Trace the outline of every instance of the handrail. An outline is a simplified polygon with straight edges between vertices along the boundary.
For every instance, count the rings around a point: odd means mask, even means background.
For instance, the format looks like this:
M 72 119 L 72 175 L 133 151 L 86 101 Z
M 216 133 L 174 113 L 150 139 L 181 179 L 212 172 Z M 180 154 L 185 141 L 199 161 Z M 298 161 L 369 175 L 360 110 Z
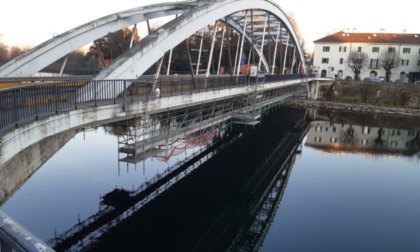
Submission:
M 53 252 L 54 250 L 49 246 L 22 226 L 16 222 L 9 216 L 0 210 L 0 240 L 1 250 L 22 252 L 29 251 L 38 251 Z
M 25 123 L 66 111 L 76 110 L 82 107 L 115 104 L 121 104 L 123 110 L 128 103 L 144 100 L 155 99 L 156 95 L 165 96 L 173 96 L 240 87 L 255 84 L 253 83 L 264 81 L 264 83 L 307 78 L 307 75 L 294 74 L 292 75 L 266 75 L 263 80 L 245 76 L 222 76 L 203 77 L 199 76 L 194 78 L 186 76 L 173 76 L 173 78 L 162 78 L 158 79 L 150 78 L 144 78 L 133 80 L 78 80 L 63 82 L 36 84 L 11 88 L 0 91 L 0 132 L 11 129 Z M 160 94 L 154 91 L 157 86 Z

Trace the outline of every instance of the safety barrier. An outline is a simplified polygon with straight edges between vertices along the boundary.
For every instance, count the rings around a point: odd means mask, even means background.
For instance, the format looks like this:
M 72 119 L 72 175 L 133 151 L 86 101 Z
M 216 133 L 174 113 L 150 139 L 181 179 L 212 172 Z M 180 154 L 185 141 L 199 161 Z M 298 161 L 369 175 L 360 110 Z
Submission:
M 246 76 L 226 76 L 204 77 L 179 77 L 154 79 L 118 80 L 93 80 L 71 81 L 56 83 L 48 83 L 24 86 L 2 90 L 0 92 L 0 133 L 7 130 L 25 123 L 45 117 L 57 114 L 62 111 L 69 111 L 84 107 L 114 104 L 121 104 L 123 110 L 128 103 L 136 101 L 154 99 L 159 96 L 171 96 L 189 94 L 237 87 L 254 84 L 262 81 L 266 83 L 270 82 L 295 79 L 301 79 L 303 75 L 268 75 L 262 80 Z

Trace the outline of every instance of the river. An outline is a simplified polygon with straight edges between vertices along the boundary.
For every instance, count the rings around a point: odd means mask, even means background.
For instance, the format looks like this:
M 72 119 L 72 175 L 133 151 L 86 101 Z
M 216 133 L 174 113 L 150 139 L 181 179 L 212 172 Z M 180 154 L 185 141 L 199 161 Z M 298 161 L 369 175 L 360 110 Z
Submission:
M 102 227 L 110 232 L 102 233 L 91 243 L 93 235 L 77 246 L 73 246 L 71 250 L 102 251 L 162 251 L 166 250 L 177 251 L 246 251 L 253 249 L 260 251 L 417 251 L 420 246 L 420 166 L 419 125 L 414 118 L 387 117 L 370 114 L 358 114 L 279 107 L 272 110 L 263 117 L 261 124 L 253 127 L 224 124 L 191 133 L 187 136 L 174 138 L 160 145 L 164 152 L 153 153 L 149 151 L 150 156 L 139 155 L 136 160 L 125 158 L 129 155 L 120 152 L 121 146 L 128 142 L 129 129 L 141 128 L 145 122 L 132 121 L 87 128 L 78 132 L 71 132 L 60 140 L 62 146 L 35 172 L 3 202 L 2 210 L 43 240 L 50 243 L 52 238 L 58 237 L 78 223 L 82 223 L 103 208 L 102 197 L 113 192 L 123 192 L 152 189 L 143 186 L 158 181 L 166 173 L 172 177 L 157 190 L 142 199 L 142 203 L 132 206 L 117 218 L 118 224 Z M 165 129 L 160 118 L 159 131 Z

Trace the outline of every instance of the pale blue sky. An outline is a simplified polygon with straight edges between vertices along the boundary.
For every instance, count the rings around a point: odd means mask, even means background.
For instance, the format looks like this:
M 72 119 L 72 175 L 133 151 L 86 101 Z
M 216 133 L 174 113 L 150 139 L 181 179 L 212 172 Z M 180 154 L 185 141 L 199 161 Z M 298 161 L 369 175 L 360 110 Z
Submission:
M 418 27 L 418 11 L 420 4 L 414 1 L 402 0 L 391 4 L 380 1 L 353 0 L 348 2 L 328 0 L 309 1 L 283 0 L 275 0 L 287 14 L 293 13 L 305 39 L 308 50 L 313 48 L 313 41 L 323 37 L 330 33 L 346 29 L 352 31 L 355 27 L 357 32 L 379 32 L 382 27 L 387 32 L 404 32 L 405 28 L 407 33 L 420 33 L 420 27 Z M 0 18 L 0 40 L 8 45 L 28 46 L 33 47 L 51 38 L 54 34 L 58 34 L 97 18 L 120 11 L 148 4 L 163 2 L 167 2 L 171 0 L 151 0 L 147 1 L 123 0 L 116 1 L 82 0 L 63 1 L 41 0 L 16 0 L 3 3 Z

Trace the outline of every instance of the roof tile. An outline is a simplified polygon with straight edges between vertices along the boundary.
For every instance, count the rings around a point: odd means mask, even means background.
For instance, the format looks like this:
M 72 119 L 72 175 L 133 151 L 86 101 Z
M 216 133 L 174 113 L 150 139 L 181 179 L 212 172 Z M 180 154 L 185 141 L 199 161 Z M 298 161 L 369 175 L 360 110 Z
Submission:
M 364 43 L 387 44 L 420 44 L 420 34 L 396 33 L 361 33 L 347 32 L 341 31 L 325 37 L 314 41 L 314 43 Z

